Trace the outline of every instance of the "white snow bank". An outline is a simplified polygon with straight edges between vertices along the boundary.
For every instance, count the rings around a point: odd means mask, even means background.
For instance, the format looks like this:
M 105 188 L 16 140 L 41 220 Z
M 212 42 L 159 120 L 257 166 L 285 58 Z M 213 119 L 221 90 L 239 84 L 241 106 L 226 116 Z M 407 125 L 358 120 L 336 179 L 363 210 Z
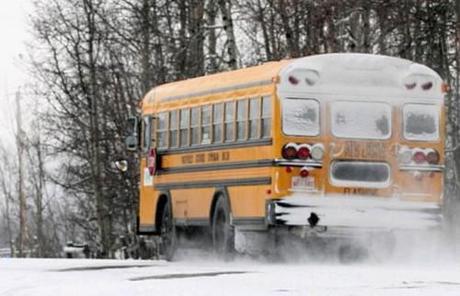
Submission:
M 160 261 L 70 260 L 66 259 L 0 259 L 0 296 L 43 295 L 108 295 L 112 296 L 123 295 L 237 295 L 418 295 L 460 295 L 460 266 L 409 265 L 374 265 L 296 264 L 274 264 L 237 261 L 233 263 L 188 261 L 172 263 Z

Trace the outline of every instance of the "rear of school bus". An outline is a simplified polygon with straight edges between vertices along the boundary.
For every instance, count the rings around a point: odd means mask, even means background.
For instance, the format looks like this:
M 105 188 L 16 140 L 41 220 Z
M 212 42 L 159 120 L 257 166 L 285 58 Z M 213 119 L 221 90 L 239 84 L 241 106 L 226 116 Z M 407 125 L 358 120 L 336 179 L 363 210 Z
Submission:
M 272 226 L 289 226 L 307 232 L 314 229 L 320 232 L 336 234 L 353 229 L 373 230 L 428 229 L 440 226 L 443 188 L 444 148 L 444 115 L 442 82 L 438 74 L 425 66 L 401 59 L 383 56 L 359 54 L 331 54 L 296 59 L 281 70 L 277 87 L 278 103 L 274 112 L 280 114 L 275 123 L 274 149 L 276 154 L 272 196 L 267 202 L 267 223 Z
M 226 201 L 225 211 L 230 225 L 240 231 L 291 230 L 303 236 L 311 231 L 328 235 L 349 234 L 349 230 L 429 229 L 440 225 L 443 186 L 444 140 L 444 120 L 442 82 L 439 76 L 428 67 L 405 60 L 382 56 L 359 54 L 329 54 L 271 63 L 235 71 L 231 71 L 164 85 L 153 89 L 143 100 L 144 141 L 142 146 L 139 218 L 140 233 L 161 235 L 165 205 L 169 203 L 175 227 L 212 227 L 217 201 L 221 199 Z M 183 111 L 200 107 L 203 113 L 211 107 L 213 116 L 217 113 L 215 107 L 225 105 L 224 113 L 217 122 L 212 121 L 212 133 L 220 125 L 223 132 L 219 139 L 213 135 L 210 140 L 202 135 L 199 145 L 194 145 L 189 133 L 184 143 L 177 135 Z M 253 100 L 258 108 L 259 117 L 255 121 L 246 110 L 246 121 L 239 121 L 235 112 L 227 122 L 227 103 L 237 109 L 241 101 L 251 110 Z M 160 133 L 169 133 L 167 148 L 161 148 Z M 170 120 L 164 131 L 161 123 L 164 114 Z M 248 136 L 253 120 L 257 137 Z M 227 139 L 227 125 L 233 128 L 231 139 Z M 209 122 L 203 120 L 202 130 L 209 129 Z M 245 136 L 238 137 L 240 123 Z M 193 126 L 186 125 L 186 131 L 192 132 Z M 178 141 L 173 145 L 171 138 L 173 134 Z

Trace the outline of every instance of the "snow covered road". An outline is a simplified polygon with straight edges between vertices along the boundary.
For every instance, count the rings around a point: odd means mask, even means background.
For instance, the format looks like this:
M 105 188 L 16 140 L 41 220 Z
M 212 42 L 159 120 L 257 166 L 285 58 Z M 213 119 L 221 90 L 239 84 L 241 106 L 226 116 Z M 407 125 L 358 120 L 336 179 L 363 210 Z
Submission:
M 162 261 L 133 261 L 66 259 L 0 259 L 0 296 L 43 295 L 86 295 L 108 295 L 112 296 L 125 295 L 210 295 L 214 296 L 235 295 L 399 295 L 460 295 L 460 265 L 452 263 L 447 264 L 375 264 L 367 263 L 348 265 L 343 265 L 336 263 L 289 263 L 269 263 L 242 259 L 230 263 L 208 260 L 185 260 L 171 263 Z

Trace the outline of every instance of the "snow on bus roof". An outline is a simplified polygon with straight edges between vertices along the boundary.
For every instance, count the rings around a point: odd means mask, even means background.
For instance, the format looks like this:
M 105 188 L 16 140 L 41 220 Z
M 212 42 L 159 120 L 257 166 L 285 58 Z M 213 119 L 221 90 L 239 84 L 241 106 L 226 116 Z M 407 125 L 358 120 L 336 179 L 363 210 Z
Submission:
M 289 62 L 289 60 L 283 60 L 275 62 L 270 62 L 257 66 L 245 68 L 237 70 L 218 73 L 165 84 L 158 86 L 149 91 L 144 98 L 144 104 L 150 104 L 155 102 L 185 97 L 190 97 L 197 96 L 210 90 L 217 89 L 224 89 L 230 86 L 235 86 L 254 85 L 261 84 L 265 82 L 270 83 L 272 78 L 277 76 L 282 66 Z
M 294 60 L 280 71 L 280 82 L 278 89 L 280 96 L 310 93 L 322 93 L 348 95 L 372 95 L 371 97 L 390 95 L 395 97 L 436 98 L 442 98 L 442 79 L 437 73 L 428 67 L 408 60 L 394 57 L 378 55 L 353 53 L 340 54 L 328 54 L 304 57 Z
M 228 71 L 169 83 L 158 86 L 149 91 L 143 99 L 144 107 L 151 106 L 160 101 L 172 100 L 202 96 L 211 92 L 221 92 L 238 87 L 246 87 L 270 84 L 273 78 L 279 75 L 280 79 L 278 90 L 281 94 L 312 93 L 368 94 L 373 93 L 410 97 L 433 98 L 442 98 L 441 88 L 442 80 L 436 72 L 426 66 L 407 60 L 394 57 L 370 54 L 348 53 L 328 54 L 314 55 L 296 59 L 265 63 L 261 65 L 232 71 Z M 298 84 L 289 83 L 290 76 L 302 81 Z M 421 85 L 432 82 L 430 89 L 422 89 Z M 415 83 L 414 89 L 410 88 Z

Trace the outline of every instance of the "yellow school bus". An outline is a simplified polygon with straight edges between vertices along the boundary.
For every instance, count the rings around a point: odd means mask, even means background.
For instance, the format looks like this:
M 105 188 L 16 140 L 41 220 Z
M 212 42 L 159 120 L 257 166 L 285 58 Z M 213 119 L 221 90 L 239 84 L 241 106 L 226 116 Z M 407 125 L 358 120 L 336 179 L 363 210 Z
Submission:
M 287 229 L 304 237 L 313 231 L 332 234 L 359 229 L 426 229 L 440 225 L 443 188 L 444 150 L 444 86 L 439 75 L 427 67 L 407 60 L 385 56 L 362 54 L 325 54 L 289 60 L 270 62 L 257 66 L 170 83 L 155 87 L 143 97 L 140 123 L 141 178 L 140 182 L 139 233 L 161 236 L 161 251 L 168 259 L 174 254 L 176 227 L 205 227 L 210 229 L 213 245 L 218 254 L 234 250 L 235 230 L 268 231 L 272 229 Z M 135 131 L 127 142 L 130 149 L 136 149 Z

